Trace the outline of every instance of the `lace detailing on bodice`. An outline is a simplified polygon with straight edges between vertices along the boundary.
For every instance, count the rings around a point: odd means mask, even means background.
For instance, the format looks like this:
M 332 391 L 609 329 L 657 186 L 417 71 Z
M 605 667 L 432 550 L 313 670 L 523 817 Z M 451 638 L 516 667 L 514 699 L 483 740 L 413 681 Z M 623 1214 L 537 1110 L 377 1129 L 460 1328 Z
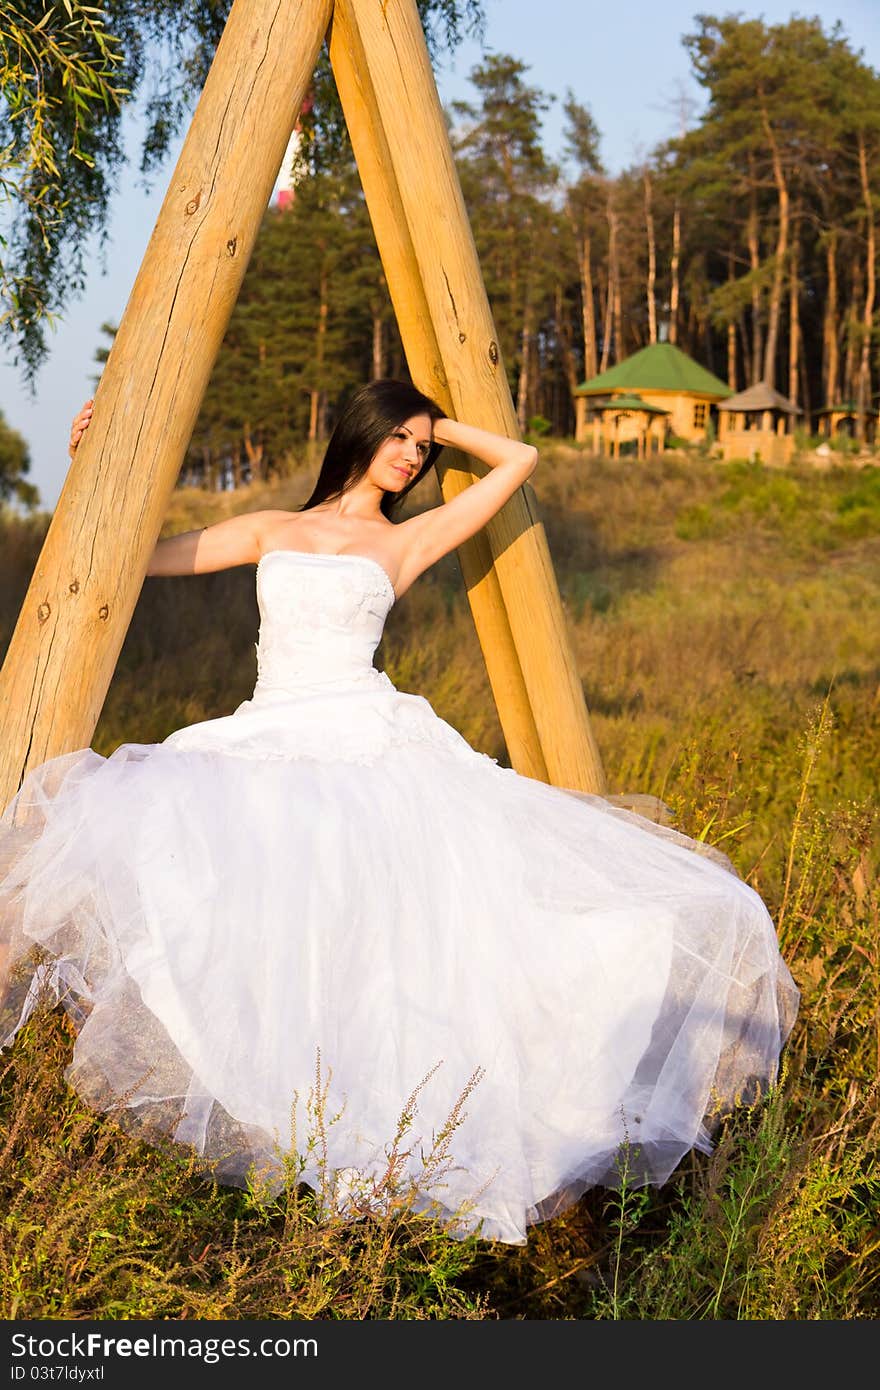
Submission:
M 365 556 L 280 550 L 267 552 L 257 566 L 257 594 L 261 620 L 257 647 L 258 679 L 252 696 L 230 715 L 183 728 L 169 735 L 164 745 L 180 750 L 218 752 L 266 761 L 311 759 L 372 765 L 394 747 L 421 743 L 471 763 L 497 761 L 473 749 L 454 728 L 439 718 L 424 697 L 398 691 L 386 674 L 371 664 L 396 595 L 390 579 L 379 563 Z
M 391 580 L 377 560 L 354 554 L 322 554 L 289 550 L 271 550 L 262 557 L 257 567 L 257 596 L 261 619 L 257 650 L 258 681 L 254 696 L 270 691 L 299 691 L 306 687 L 340 683 L 373 683 L 382 676 L 371 664 L 395 596 Z

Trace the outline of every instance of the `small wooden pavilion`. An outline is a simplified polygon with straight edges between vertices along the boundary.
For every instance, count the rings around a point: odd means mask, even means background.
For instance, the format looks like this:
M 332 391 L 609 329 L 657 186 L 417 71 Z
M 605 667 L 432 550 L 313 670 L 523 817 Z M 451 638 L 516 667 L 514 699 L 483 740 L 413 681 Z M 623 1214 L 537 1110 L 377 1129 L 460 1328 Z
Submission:
M 646 458 L 649 452 L 659 453 L 664 446 L 669 410 L 646 401 L 638 395 L 630 393 L 614 397 L 591 399 L 589 409 L 592 420 L 592 449 L 595 454 L 603 453 L 612 458 L 620 458 L 622 441 L 634 441 L 637 458 Z
M 826 405 L 816 412 L 816 432 L 828 440 L 837 435 L 843 435 L 855 439 L 858 435 L 859 411 L 858 403 L 851 399 L 834 405 Z M 876 436 L 879 411 L 871 406 L 865 406 L 864 411 L 864 443 L 873 443 Z
M 797 417 L 804 414 L 797 405 L 765 382 L 759 382 L 730 397 L 719 405 L 719 441 L 724 459 L 740 458 L 757 459 L 766 464 L 777 466 L 788 464 L 794 452 L 794 428 Z
M 658 448 L 668 435 L 695 442 L 705 439 L 717 404 L 733 394 L 727 385 L 674 344 L 656 343 L 643 348 L 604 372 L 584 382 L 575 389 L 576 439 L 581 442 L 592 442 L 594 449 L 607 440 L 611 423 L 609 412 L 613 406 L 621 417 L 615 424 L 616 447 L 634 439 L 640 451 L 658 439 Z M 639 403 L 635 406 L 624 406 L 625 398 Z

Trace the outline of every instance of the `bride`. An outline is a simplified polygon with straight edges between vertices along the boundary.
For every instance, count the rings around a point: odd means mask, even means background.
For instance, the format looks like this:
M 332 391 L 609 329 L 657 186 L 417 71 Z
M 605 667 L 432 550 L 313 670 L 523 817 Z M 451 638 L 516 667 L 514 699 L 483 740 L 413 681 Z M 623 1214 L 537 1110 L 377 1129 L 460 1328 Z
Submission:
M 372 663 L 389 611 L 424 571 L 480 530 L 535 470 L 538 454 L 530 446 L 445 417 L 437 404 L 405 382 L 374 381 L 357 392 L 338 418 L 313 493 L 299 511 L 260 510 L 158 541 L 148 575 L 199 574 L 252 563 L 260 615 L 254 695 L 228 715 L 178 729 L 159 744 L 122 743 L 107 759 L 81 748 L 32 770 L 0 821 L 0 936 L 9 958 L 0 1046 L 9 1046 L 39 997 L 61 1001 L 77 1028 L 68 1080 L 86 1100 L 145 1137 L 172 1137 L 219 1182 L 275 1189 L 295 1176 L 331 1205 L 357 1213 L 397 1199 L 440 1218 L 451 1233 L 523 1244 L 529 1226 L 567 1208 L 591 1185 L 665 1183 L 688 1150 L 711 1151 L 713 1130 L 728 1109 L 773 1083 L 799 1000 L 761 897 L 682 835 L 612 805 L 522 776 L 475 750 L 418 695 L 399 691 Z M 446 444 L 480 459 L 489 471 L 456 498 L 401 521 L 394 514 Z M 92 419 L 90 401 L 72 423 L 71 455 Z

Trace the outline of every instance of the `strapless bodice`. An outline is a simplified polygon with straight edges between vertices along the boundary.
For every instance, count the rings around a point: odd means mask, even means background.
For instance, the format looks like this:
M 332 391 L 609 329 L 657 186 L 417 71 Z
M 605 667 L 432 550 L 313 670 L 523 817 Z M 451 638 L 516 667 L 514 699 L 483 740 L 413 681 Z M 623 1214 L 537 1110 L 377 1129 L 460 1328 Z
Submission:
M 280 549 L 266 552 L 257 565 L 256 589 L 260 620 L 257 648 L 257 683 L 254 697 L 273 692 L 302 690 L 303 686 L 374 681 L 381 675 L 373 667 L 373 657 L 383 633 L 385 621 L 396 596 L 389 576 L 377 560 L 354 554 L 323 554 Z
M 415 742 L 432 745 L 467 761 L 496 761 L 473 749 L 454 728 L 438 717 L 424 697 L 398 691 L 386 673 L 373 666 L 374 655 L 396 596 L 391 580 L 379 562 L 359 554 L 319 554 L 283 549 L 266 552 L 257 565 L 256 589 L 260 620 L 257 645 L 257 679 L 253 694 L 230 715 L 187 726 L 170 734 L 163 743 L 180 751 L 216 751 L 263 760 L 316 759 L 372 764 L 393 746 Z

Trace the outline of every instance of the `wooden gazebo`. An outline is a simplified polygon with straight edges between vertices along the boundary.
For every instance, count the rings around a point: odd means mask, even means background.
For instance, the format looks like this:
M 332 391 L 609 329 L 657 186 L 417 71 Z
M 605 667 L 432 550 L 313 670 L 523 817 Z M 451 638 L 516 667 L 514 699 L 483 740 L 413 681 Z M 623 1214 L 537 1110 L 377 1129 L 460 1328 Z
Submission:
M 626 394 L 617 397 L 592 399 L 589 406 L 592 417 L 592 447 L 595 454 L 603 453 L 612 458 L 620 458 L 622 443 L 635 442 L 637 458 L 645 458 L 649 452 L 659 453 L 663 449 L 669 410 L 645 401 L 637 394 Z
M 730 397 L 719 405 L 719 439 L 724 459 L 745 458 L 777 466 L 789 463 L 795 450 L 793 431 L 797 417 L 804 414 L 797 405 L 765 382 L 759 382 Z
M 837 435 L 843 435 L 854 439 L 858 437 L 859 411 L 858 403 L 852 400 L 848 400 L 832 405 L 827 405 L 816 411 L 816 432 L 828 440 Z M 866 406 L 863 411 L 864 417 L 864 443 L 873 443 L 876 436 L 877 419 L 880 411 L 871 406 Z
M 725 383 L 672 343 L 656 343 L 647 346 L 575 388 L 576 440 L 597 446 L 597 441 L 604 436 L 606 415 L 610 403 L 623 413 L 618 425 L 618 443 L 640 438 L 641 433 L 662 439 L 668 434 L 692 442 L 704 441 L 712 423 L 715 406 L 733 393 Z M 639 418 L 639 410 L 653 417 L 650 432 Z M 625 398 L 637 401 L 638 406 L 627 408 L 622 404 Z

